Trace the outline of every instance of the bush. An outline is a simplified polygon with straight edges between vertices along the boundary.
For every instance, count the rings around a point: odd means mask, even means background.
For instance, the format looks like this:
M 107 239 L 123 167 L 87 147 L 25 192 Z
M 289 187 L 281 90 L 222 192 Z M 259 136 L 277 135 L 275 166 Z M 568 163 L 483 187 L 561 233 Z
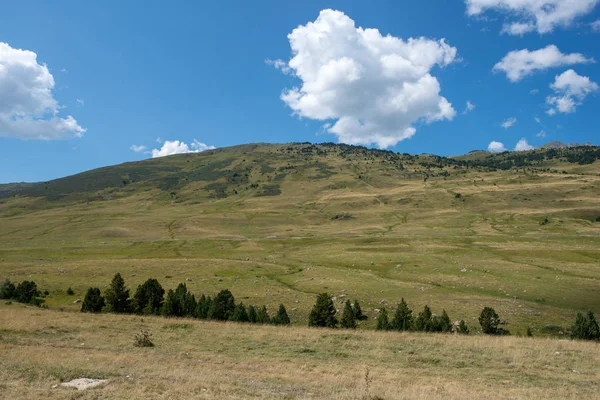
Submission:
M 273 324 L 278 325 L 288 325 L 290 324 L 290 320 L 284 305 L 280 303 L 277 314 L 273 317 L 272 322 Z
M 526 331 L 526 337 L 533 337 L 533 334 L 530 327 L 528 327 Z
M 39 299 L 37 299 L 41 294 L 37 287 L 36 283 L 33 281 L 23 281 L 16 286 L 14 293 L 14 298 L 19 302 L 39 305 L 43 302 Z
M 69 287 L 66 292 L 67 295 L 71 296 L 75 294 L 72 288 L 70 287 Z
M 256 322 L 260 324 L 267 324 L 271 322 L 266 306 L 263 306 L 259 311 L 258 309 L 257 315 Z
M 230 318 L 231 321 L 238 322 L 248 322 L 248 315 L 246 309 L 246 308 L 243 303 L 240 302 L 235 308 Z
M 158 315 L 164 302 L 164 290 L 160 284 L 156 279 L 149 279 L 137 288 L 133 298 L 133 307 L 135 313 L 142 314 L 151 314 Z
M 340 322 L 340 327 L 347 329 L 356 329 L 357 325 L 355 312 L 351 305 L 350 301 L 348 299 L 345 304 L 344 308 Z
M 248 322 L 253 323 L 257 323 L 257 312 L 255 306 L 251 305 L 248 308 Z
M 485 307 L 482 311 L 479 318 L 479 322 L 481 326 L 482 330 L 484 334 L 490 334 L 494 335 L 499 333 L 498 326 L 500 322 L 500 318 L 493 308 Z
M 428 305 L 425 305 L 423 311 L 418 314 L 414 322 L 414 330 L 419 331 L 428 332 L 432 330 L 433 321 L 432 320 L 432 314 L 431 310 Z
M 444 309 L 442 315 L 440 316 L 433 317 L 430 331 L 435 332 L 452 332 L 452 324 L 448 315 Z
M 83 303 L 82 301 L 81 312 L 100 313 L 102 310 L 105 305 L 105 299 L 101 295 L 100 288 L 93 288 L 89 287 L 87 291 Z
M 139 347 L 153 347 L 154 345 L 150 338 L 152 336 L 150 332 L 145 330 L 143 330 L 134 336 L 134 346 Z
M 457 331 L 458 334 L 468 335 L 470 332 L 464 320 L 460 320 Z
M 391 329 L 390 328 L 390 327 L 388 315 L 387 311 L 384 306 L 380 311 L 379 315 L 378 316 L 376 329 L 382 331 Z
M 353 309 L 355 317 L 358 320 L 362 320 L 367 319 L 367 316 L 364 315 L 362 311 L 361 307 L 358 301 L 359 300 L 355 300 L 353 305 Z
M 0 299 L 13 299 L 15 295 L 15 286 L 12 282 L 7 279 L 0 284 Z
M 235 308 L 235 300 L 233 295 L 229 290 L 225 289 L 220 291 L 217 295 L 212 302 L 211 307 L 208 313 L 208 318 L 216 320 L 228 320 L 234 312 Z
M 324 327 L 333 328 L 337 327 L 338 322 L 335 316 L 337 312 L 334 305 L 331 297 L 326 293 L 320 293 L 318 296 L 309 316 L 309 326 Z
M 209 310 L 212 303 L 212 300 L 209 295 L 208 299 L 204 294 L 200 297 L 200 298 L 197 303 L 195 315 L 196 318 L 203 319 L 207 319 Z
M 571 328 L 571 339 L 590 340 L 600 340 L 600 328 L 598 324 L 592 311 L 589 311 L 585 317 L 582 313 L 577 313 L 576 319 L 574 323 Z
M 106 307 L 109 312 L 120 313 L 127 313 L 132 311 L 131 299 L 129 297 L 129 290 L 126 289 L 124 281 L 119 272 L 113 278 L 109 287 L 105 292 L 105 296 Z
M 391 326 L 392 329 L 400 331 L 406 331 L 410 330 L 412 323 L 412 310 L 408 307 L 406 302 L 404 298 L 402 298 L 400 303 L 397 308 L 392 321 Z

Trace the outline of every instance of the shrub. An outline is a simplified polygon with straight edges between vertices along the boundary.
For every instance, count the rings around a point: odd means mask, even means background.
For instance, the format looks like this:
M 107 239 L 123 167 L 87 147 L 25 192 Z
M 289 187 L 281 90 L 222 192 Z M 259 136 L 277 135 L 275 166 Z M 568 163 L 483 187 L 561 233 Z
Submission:
M 414 321 L 414 330 L 419 331 L 428 332 L 432 330 L 432 314 L 431 310 L 428 305 L 425 305 L 423 311 L 419 313 Z
M 528 327 L 526 331 L 526 337 L 533 337 L 533 335 L 530 327 Z
M 150 332 L 145 330 L 143 330 L 134 336 L 134 346 L 139 347 L 153 347 L 154 345 L 150 338 L 152 336 Z
M 360 305 L 358 301 L 359 300 L 355 300 L 353 305 L 353 309 L 355 317 L 358 320 L 363 320 L 368 318 L 363 314 L 363 313 Z
M 212 302 L 211 306 L 208 313 L 208 318 L 216 320 L 228 320 L 234 311 L 235 309 L 235 301 L 234 297 L 230 291 L 226 289 L 219 292 Z
M 36 283 L 33 281 L 23 281 L 16 286 L 14 293 L 14 297 L 18 302 L 25 303 L 29 303 L 39 305 L 43 302 L 39 299 L 36 298 L 41 295 L 41 294 L 37 287 Z
M 273 317 L 272 322 L 273 324 L 278 325 L 288 325 L 290 324 L 290 320 L 284 305 L 280 303 L 277 314 Z
M 70 287 L 69 287 L 66 292 L 67 295 L 71 296 L 75 294 L 72 288 Z
M 164 302 L 164 295 L 165 291 L 157 280 L 153 278 L 149 279 L 137 288 L 133 298 L 133 304 L 134 312 L 141 314 L 151 314 L 158 315 Z
M 162 315 L 167 317 L 172 316 L 181 316 L 181 309 L 180 302 L 177 298 L 174 291 L 170 288 L 162 307 L 161 312 Z
M 104 294 L 107 309 L 109 312 L 120 313 L 127 313 L 132 311 L 131 300 L 129 297 L 129 290 L 125 288 L 125 283 L 119 272 L 113 278 L 109 287 Z
M 397 308 L 392 321 L 391 326 L 392 329 L 400 331 L 406 331 L 410 330 L 412 323 L 412 311 L 408 306 L 404 298 L 402 298 L 400 303 Z
M 317 297 L 315 305 L 313 307 L 309 316 L 309 326 L 334 328 L 337 326 L 338 322 L 335 316 L 337 312 L 333 303 L 333 301 L 329 294 L 325 293 L 320 293 Z
M 437 316 L 432 318 L 431 328 L 430 331 L 435 332 L 451 332 L 452 328 L 452 324 L 448 315 L 444 309 L 441 316 Z
M 571 328 L 571 339 L 590 340 L 600 340 L 600 328 L 598 324 L 592 311 L 589 311 L 585 317 L 582 313 L 577 313 L 576 319 L 574 323 Z
M 15 286 L 12 282 L 7 279 L 0 284 L 0 299 L 10 299 L 14 298 L 15 294 Z
M 271 322 L 266 306 L 263 306 L 257 313 L 257 317 L 256 322 L 260 324 L 267 324 Z
M 384 306 L 380 311 L 380 312 L 378 316 L 376 329 L 381 331 L 382 330 L 389 330 L 390 328 L 389 320 L 387 311 Z
M 347 329 L 356 329 L 357 325 L 355 313 L 349 300 L 347 300 L 345 304 L 344 308 L 340 322 L 340 327 Z
M 253 323 L 257 323 L 257 312 L 255 306 L 251 305 L 248 308 L 248 322 Z
M 105 299 L 101 295 L 100 288 L 93 288 L 89 287 L 87 291 L 83 303 L 82 301 L 81 312 L 100 313 L 102 310 L 105 305 Z
M 500 318 L 493 308 L 485 307 L 482 311 L 479 318 L 479 322 L 482 328 L 483 334 L 499 334 L 498 326 L 500 322 Z
M 457 331 L 457 333 L 465 335 L 468 335 L 470 332 L 464 320 L 461 320 L 459 323 Z
M 197 303 L 195 315 L 195 317 L 201 319 L 205 319 L 207 318 L 209 309 L 212 302 L 212 300 L 209 295 L 208 299 L 204 294 L 200 297 L 200 298 Z
M 243 303 L 240 302 L 235 308 L 230 318 L 231 321 L 240 322 L 248 322 L 248 316 L 246 308 Z

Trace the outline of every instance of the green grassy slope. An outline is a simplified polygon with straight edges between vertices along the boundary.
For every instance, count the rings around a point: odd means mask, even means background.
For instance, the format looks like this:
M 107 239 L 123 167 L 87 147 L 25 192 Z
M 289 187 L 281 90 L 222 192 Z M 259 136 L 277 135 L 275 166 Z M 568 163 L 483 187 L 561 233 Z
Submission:
M 415 310 L 428 303 L 436 313 L 445 308 L 453 319 L 464 318 L 473 326 L 483 305 L 492 305 L 509 324 L 508 329 L 518 333 L 530 326 L 539 333 L 565 331 L 577 310 L 591 309 L 600 314 L 600 231 L 600 162 L 594 161 L 598 147 L 484 155 L 462 159 L 406 155 L 342 145 L 281 144 L 250 144 L 195 154 L 180 155 L 108 167 L 49 182 L 16 186 L 0 185 L 0 276 L 13 280 L 32 279 L 51 293 L 46 302 L 51 306 L 76 307 L 64 292 L 70 285 L 81 297 L 88 285 L 105 286 L 115 272 L 122 272 L 130 288 L 153 276 L 170 288 L 185 280 L 194 293 L 212 293 L 226 286 L 247 303 L 268 304 L 272 309 L 281 301 L 287 305 L 294 323 L 304 323 L 316 292 L 329 291 L 339 303 L 348 297 L 361 299 L 369 316 L 375 317 L 377 308 L 394 306 L 403 296 Z M 372 317 L 364 325 L 373 325 Z

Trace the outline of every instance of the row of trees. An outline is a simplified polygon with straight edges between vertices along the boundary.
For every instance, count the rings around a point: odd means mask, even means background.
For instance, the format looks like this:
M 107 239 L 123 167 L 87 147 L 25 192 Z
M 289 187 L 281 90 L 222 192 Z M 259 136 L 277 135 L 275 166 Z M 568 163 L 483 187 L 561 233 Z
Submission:
M 38 289 L 36 283 L 33 281 L 24 281 L 16 285 L 7 279 L 0 284 L 0 299 L 14 300 L 18 302 L 37 305 L 38 306 L 42 304 L 45 301 L 39 297 L 43 294 Z
M 99 288 L 89 288 L 82 303 L 81 312 L 87 312 L 98 313 L 103 311 L 117 313 L 132 313 L 146 315 L 162 315 L 168 317 L 184 317 L 215 320 L 283 325 L 290 325 L 290 320 L 284 305 L 280 304 L 276 314 L 271 318 L 268 313 L 266 306 L 258 307 L 251 305 L 247 307 L 241 302 L 236 304 L 233 294 L 227 289 L 221 291 L 214 297 L 202 295 L 198 300 L 187 288 L 186 283 L 180 283 L 175 290 L 170 289 L 165 295 L 165 291 L 156 279 L 149 279 L 142 284 L 138 286 L 132 299 L 121 275 L 117 273 L 113 278 L 103 297 Z

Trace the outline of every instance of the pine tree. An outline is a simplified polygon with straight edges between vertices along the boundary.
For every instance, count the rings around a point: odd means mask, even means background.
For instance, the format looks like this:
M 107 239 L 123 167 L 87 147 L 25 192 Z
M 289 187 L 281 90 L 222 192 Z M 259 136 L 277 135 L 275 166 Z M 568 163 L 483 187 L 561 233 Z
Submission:
M 18 302 L 25 303 L 30 303 L 35 304 L 37 299 L 36 298 L 41 294 L 37 287 L 36 283 L 33 281 L 23 281 L 17 285 L 14 291 L 14 297 Z
M 93 288 L 89 287 L 87 291 L 81 306 L 81 312 L 100 313 L 105 305 L 105 299 L 101 296 L 101 292 L 99 288 Z
M 468 335 L 470 332 L 464 320 L 460 320 L 457 332 L 460 334 Z
M 208 310 L 206 306 L 207 304 L 207 299 L 206 297 L 203 293 L 197 303 L 195 314 L 195 317 L 199 319 L 206 319 L 207 317 Z
M 379 315 L 378 316 L 376 329 L 382 331 L 389 330 L 390 328 L 388 313 L 385 307 L 383 307 L 380 311 Z
M 355 300 L 353 305 L 353 309 L 355 317 L 358 320 L 363 320 L 367 318 L 363 313 L 360 305 L 358 301 L 359 300 Z
M 526 331 L 526 337 L 533 337 L 533 335 L 532 331 L 530 327 L 528 327 Z
M 277 314 L 273 317 L 272 322 L 273 324 L 278 325 L 288 325 L 290 324 L 290 320 L 284 305 L 280 303 Z
M 172 289 L 169 289 L 165 300 L 163 304 L 161 312 L 163 316 L 170 317 L 176 317 L 182 315 L 181 306 L 180 302 L 175 293 Z
M 337 326 L 338 322 L 335 316 L 337 312 L 332 299 L 327 293 L 322 293 L 318 295 L 315 305 L 313 307 L 309 316 L 309 326 L 324 327 L 334 328 Z
M 414 329 L 417 331 L 429 332 L 432 327 L 432 314 L 431 310 L 428 305 L 425 305 L 423 311 L 419 313 L 417 317 L 414 322 Z
M 232 294 L 229 290 L 225 289 L 226 290 L 221 290 L 213 300 L 209 313 L 208 318 L 216 320 L 228 320 L 235 309 L 235 300 Z
M 356 329 L 357 325 L 355 314 L 353 309 L 349 300 L 347 300 L 345 304 L 344 308 L 340 322 L 340 327 L 347 329 Z
M 499 322 L 500 324 L 500 319 L 498 315 L 493 308 L 485 307 L 482 311 L 479 318 L 479 322 L 482 328 L 483 334 L 495 334 L 499 333 L 498 328 Z
M 0 299 L 13 299 L 15 295 L 15 286 L 12 282 L 7 279 L 0 284 Z
M 267 324 L 271 322 L 266 306 L 263 306 L 262 308 L 258 310 L 257 315 L 257 320 L 256 318 L 257 323 L 262 324 Z
M 393 318 L 391 325 L 393 330 L 403 331 L 407 331 L 411 329 L 412 323 L 412 311 L 408 306 L 404 298 L 402 298 L 400 303 L 399 303 Z
M 437 316 L 433 318 L 430 331 L 437 332 L 452 332 L 452 325 L 449 316 L 444 309 L 441 316 Z
M 257 323 L 257 312 L 255 306 L 251 305 L 248 308 L 248 322 L 253 323 Z
M 133 302 L 134 312 L 140 314 L 152 314 L 159 315 L 164 299 L 164 290 L 160 284 L 156 279 L 149 279 L 137 288 L 133 298 Z
M 197 304 L 195 297 L 192 293 L 188 291 L 185 295 L 183 301 L 183 305 L 182 309 L 184 318 L 185 317 L 194 317 L 196 312 Z
M 600 328 L 598 324 L 592 311 L 589 311 L 585 317 L 582 313 L 577 313 L 576 319 L 574 323 L 571 328 L 571 339 L 588 340 L 600 340 Z
M 248 315 L 246 309 L 246 308 L 242 302 L 239 303 L 239 304 L 235 306 L 234 312 L 230 315 L 230 320 L 236 322 L 248 322 Z
M 131 302 L 129 295 L 129 290 L 125 288 L 125 283 L 119 272 L 113 278 L 111 283 L 105 294 L 105 298 L 106 306 L 109 312 L 120 313 L 132 312 Z

